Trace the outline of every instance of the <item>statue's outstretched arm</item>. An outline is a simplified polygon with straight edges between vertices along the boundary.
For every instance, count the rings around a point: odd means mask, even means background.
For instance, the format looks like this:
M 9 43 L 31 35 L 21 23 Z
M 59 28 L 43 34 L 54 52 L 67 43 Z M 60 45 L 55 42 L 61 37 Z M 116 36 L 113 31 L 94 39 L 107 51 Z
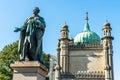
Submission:
M 15 28 L 14 32 L 23 31 L 25 28 L 25 26 L 20 27 L 22 28 L 15 27 Z
M 14 33 L 15 32 L 21 31 L 25 30 L 27 25 L 28 19 L 24 22 L 23 26 L 20 27 L 22 28 L 15 27 Z

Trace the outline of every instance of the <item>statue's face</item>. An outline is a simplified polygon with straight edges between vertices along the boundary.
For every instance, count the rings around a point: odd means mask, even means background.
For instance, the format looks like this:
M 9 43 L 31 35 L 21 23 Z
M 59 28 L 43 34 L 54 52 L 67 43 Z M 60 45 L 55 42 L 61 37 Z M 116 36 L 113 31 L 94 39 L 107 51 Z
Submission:
M 38 7 L 35 7 L 34 11 L 33 9 L 33 14 L 37 15 L 39 12 L 40 11 Z

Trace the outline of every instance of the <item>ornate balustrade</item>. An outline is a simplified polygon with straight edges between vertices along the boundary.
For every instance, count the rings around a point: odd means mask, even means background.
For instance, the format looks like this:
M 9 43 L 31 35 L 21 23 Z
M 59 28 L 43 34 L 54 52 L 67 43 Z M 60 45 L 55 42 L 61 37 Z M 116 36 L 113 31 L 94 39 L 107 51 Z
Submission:
M 104 72 L 102 71 L 79 71 L 75 73 L 66 73 L 62 72 L 61 74 L 61 78 L 62 80 L 66 79 L 73 80 L 104 80 L 105 76 Z

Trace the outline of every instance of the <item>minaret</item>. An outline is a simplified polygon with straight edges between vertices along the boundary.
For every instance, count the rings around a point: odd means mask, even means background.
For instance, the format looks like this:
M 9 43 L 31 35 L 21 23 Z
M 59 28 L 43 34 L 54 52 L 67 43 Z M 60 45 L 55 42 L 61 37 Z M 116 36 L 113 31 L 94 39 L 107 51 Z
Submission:
M 61 80 L 61 73 L 67 73 L 68 71 L 68 46 L 70 39 L 69 41 L 68 35 L 69 37 L 68 32 L 69 34 L 68 25 L 67 27 L 66 23 L 62 26 L 61 33 L 61 38 L 59 39 L 57 51 L 57 63 L 55 69 L 55 80 Z
M 103 47 L 105 58 L 105 80 L 114 80 L 113 69 L 113 51 L 112 40 L 114 39 L 111 35 L 111 31 L 112 29 L 110 25 L 111 24 L 106 21 L 104 24 L 104 26 L 102 30 L 103 30 L 104 34 L 102 38 L 103 42 Z
M 66 23 L 62 26 L 61 33 L 61 38 L 59 39 L 60 43 L 60 60 L 61 72 L 67 73 L 68 71 L 69 73 L 68 69 L 69 71 L 68 62 L 69 61 L 68 58 L 69 58 L 68 55 L 68 47 L 69 41 L 70 41 L 68 37 L 69 35 L 68 25 Z

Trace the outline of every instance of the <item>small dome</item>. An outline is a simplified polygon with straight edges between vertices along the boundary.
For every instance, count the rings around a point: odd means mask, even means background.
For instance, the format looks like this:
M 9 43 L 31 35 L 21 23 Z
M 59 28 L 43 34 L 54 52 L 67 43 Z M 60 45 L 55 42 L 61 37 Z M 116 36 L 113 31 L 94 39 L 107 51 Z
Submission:
M 94 32 L 90 31 L 90 28 L 88 23 L 86 23 L 84 27 L 84 31 L 76 35 L 75 39 L 74 37 L 74 41 L 75 45 L 77 43 L 100 43 L 100 37 Z
M 104 24 L 104 26 L 110 26 L 110 23 L 106 21 Z
M 68 25 L 65 23 L 62 27 L 61 31 L 62 30 L 65 31 L 63 30 L 68 31 L 70 31 L 68 29 Z
M 61 27 L 64 28 L 68 28 L 68 25 L 66 23 Z
M 107 28 L 112 29 L 110 26 L 110 24 L 107 20 L 104 24 L 103 30 L 104 29 L 106 29 L 104 28 L 109 29 Z

